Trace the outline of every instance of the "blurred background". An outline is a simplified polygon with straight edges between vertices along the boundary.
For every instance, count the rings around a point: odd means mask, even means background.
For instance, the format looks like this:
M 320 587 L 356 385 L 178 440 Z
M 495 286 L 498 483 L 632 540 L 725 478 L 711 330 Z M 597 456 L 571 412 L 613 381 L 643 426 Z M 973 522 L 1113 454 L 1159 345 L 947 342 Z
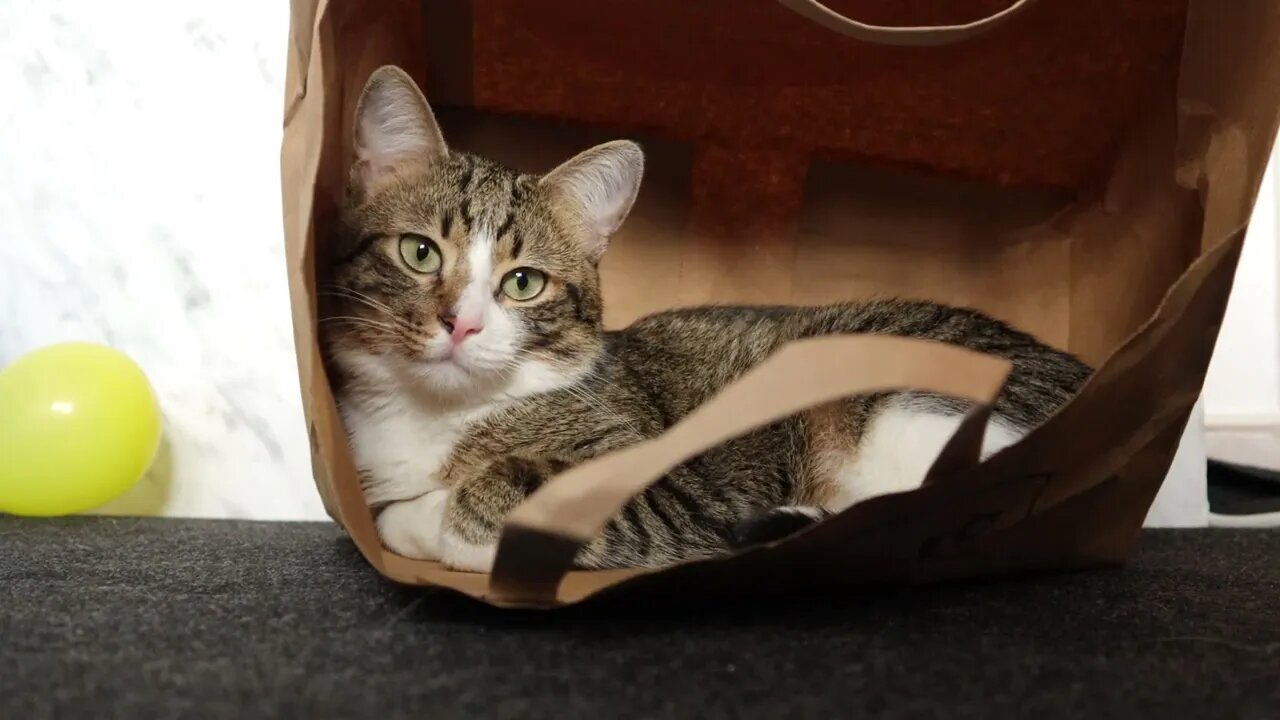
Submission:
M 268 519 L 319 519 L 325 517 L 314 488 L 296 378 L 282 242 L 278 165 L 288 24 L 287 2 L 255 0 L 122 0 L 0 0 L 0 367 L 49 342 L 74 339 L 100 341 L 122 349 L 142 365 L 156 388 L 165 418 L 165 442 L 154 468 L 133 491 L 98 512 Z M 1267 177 L 1206 390 L 1148 524 L 1194 526 L 1207 524 L 1206 456 L 1280 469 L 1280 302 L 1276 183 Z

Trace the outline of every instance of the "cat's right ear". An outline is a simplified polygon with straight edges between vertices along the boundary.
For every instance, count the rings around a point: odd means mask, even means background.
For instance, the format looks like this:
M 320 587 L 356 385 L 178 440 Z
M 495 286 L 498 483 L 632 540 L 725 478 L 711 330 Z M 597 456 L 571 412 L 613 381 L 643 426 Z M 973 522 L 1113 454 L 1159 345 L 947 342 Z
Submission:
M 426 99 L 410 76 L 397 66 L 383 66 L 372 73 L 358 102 L 354 135 L 355 159 L 350 178 L 355 189 L 366 195 L 371 193 L 392 178 L 424 171 L 447 155 L 448 151 L 438 125 Z

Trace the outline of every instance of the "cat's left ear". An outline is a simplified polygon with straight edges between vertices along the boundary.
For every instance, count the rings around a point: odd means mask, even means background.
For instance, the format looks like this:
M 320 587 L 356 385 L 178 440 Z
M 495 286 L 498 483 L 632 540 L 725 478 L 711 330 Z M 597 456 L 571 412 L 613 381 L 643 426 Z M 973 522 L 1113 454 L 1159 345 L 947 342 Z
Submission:
M 595 259 L 603 253 L 609 239 L 622 224 L 630 210 L 638 193 L 643 175 L 644 157 L 641 148 L 635 142 L 619 140 L 598 145 L 579 154 L 553 170 L 541 179 L 540 186 L 547 188 L 561 201 L 569 203 L 584 223 L 588 238 L 587 252 Z

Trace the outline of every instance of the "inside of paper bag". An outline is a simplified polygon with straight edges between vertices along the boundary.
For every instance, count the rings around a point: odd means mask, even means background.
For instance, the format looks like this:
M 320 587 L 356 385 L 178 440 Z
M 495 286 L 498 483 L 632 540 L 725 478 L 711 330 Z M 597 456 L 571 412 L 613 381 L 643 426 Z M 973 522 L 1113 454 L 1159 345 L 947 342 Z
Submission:
M 533 172 L 544 171 L 587 146 L 617 137 L 637 138 L 645 148 L 648 163 L 641 195 L 628 221 L 611 243 L 601 268 L 608 326 L 621 327 L 643 315 L 668 308 L 708 303 L 815 304 L 891 296 L 929 299 L 981 309 L 1097 363 L 1149 316 L 1168 286 L 1195 256 L 1195 248 L 1177 246 L 1178 240 L 1118 223 L 1093 221 L 1096 237 L 1079 237 L 1077 218 L 1097 212 L 1102 198 L 1060 189 L 1009 188 L 897 169 L 815 161 L 803 175 L 802 201 L 786 218 L 767 213 L 721 218 L 696 217 L 693 187 L 694 145 L 625 132 L 442 106 L 436 110 L 451 145 Z M 1114 289 L 1109 297 L 1085 297 L 1085 290 Z M 745 193 L 759 178 L 742 176 Z
M 952 481 L 863 503 L 787 543 L 660 575 L 679 585 L 741 581 L 743 588 L 837 577 L 939 579 L 1022 568 L 1075 567 L 1125 557 L 1164 474 L 1207 367 L 1247 220 L 1275 132 L 1275 14 L 1262 3 L 1223 3 L 1210 0 L 1090 0 L 1029 2 L 1016 19 L 955 44 L 905 48 L 860 41 L 769 0 L 554 0 L 388 0 L 375 8 L 353 0 L 298 0 L 293 3 L 283 161 L 287 250 L 303 391 L 318 486 L 329 510 L 381 574 L 400 582 L 447 586 L 499 604 L 521 601 L 543 606 L 578 600 L 635 573 L 573 573 L 535 593 L 495 594 L 489 579 L 382 552 L 356 478 L 315 341 L 315 281 L 350 162 L 353 106 L 366 79 L 380 64 L 400 64 L 421 83 L 442 117 L 452 145 L 539 171 L 596 142 L 624 135 L 644 143 L 650 163 L 640 203 L 603 263 L 608 325 L 616 327 L 655 309 L 710 301 L 816 303 L 890 294 L 929 298 L 983 309 L 1101 366 L 1084 392 L 1026 439 Z M 895 26 L 969 22 L 1009 8 L 1012 0 L 826 0 L 827 7 L 867 23 Z M 1006 533 L 967 539 L 962 553 L 922 560 L 923 543 L 966 519 L 965 503 L 985 517 L 994 507 L 1017 523 Z M 561 523 L 543 528 L 540 547 L 556 549 Z M 927 376 L 963 373 L 951 363 L 929 362 Z M 879 350 L 870 357 L 895 366 L 904 353 Z M 566 505 L 558 518 L 582 513 L 582 505 Z
M 851 40 L 815 25 L 772 1 L 691 3 L 629 0 L 604 6 L 587 0 L 560 0 L 533 8 L 512 0 L 399 0 L 395 12 L 365 13 L 358 3 L 337 3 L 335 65 L 341 151 L 329 155 L 329 177 L 345 177 L 355 101 L 368 74 L 381 63 L 398 63 L 416 77 L 437 110 L 450 145 L 540 172 L 597 142 L 624 136 L 643 142 L 648 162 L 640 200 L 601 264 L 607 324 L 615 328 L 654 310 L 712 302 L 809 304 L 895 295 L 966 305 L 988 312 L 1097 364 L 1148 318 L 1167 289 L 1201 250 L 1177 208 L 1187 207 L 1173 183 L 1174 97 L 1186 0 L 1038 3 L 1015 22 L 980 39 L 946 47 L 899 50 Z M 835 3 L 836 10 L 893 26 L 971 20 L 1005 7 L 1005 0 L 913 5 L 861 0 Z
M 431 98 L 450 145 L 533 172 L 544 171 L 592 144 L 623 136 L 641 141 L 647 156 L 646 176 L 637 206 L 607 251 L 602 267 L 607 326 L 620 327 L 651 311 L 709 302 L 811 304 L 890 296 L 930 299 L 980 309 L 1098 364 L 1150 318 L 1167 290 L 1201 252 L 1197 203 L 1175 181 L 1177 51 L 1184 0 L 1128 0 L 1076 10 L 1055 2 L 1002 37 L 1010 53 L 1049 60 L 1052 72 L 1075 73 L 1067 91 L 1104 107 L 1058 107 L 1075 114 L 1074 127 L 1102 123 L 1087 161 L 1069 157 L 1043 173 L 998 141 L 1007 128 L 1027 138 L 1054 137 L 1042 148 L 1045 158 L 1077 150 L 1053 127 L 1014 123 L 1025 94 L 999 94 L 996 120 L 983 115 L 991 108 L 936 77 L 924 83 L 938 109 L 960 108 L 987 125 L 951 154 L 950 174 L 927 162 L 887 163 L 849 152 L 808 151 L 794 144 L 753 142 L 750 137 L 716 136 L 705 127 L 668 128 L 624 119 L 628 106 L 594 94 L 573 95 L 562 83 L 548 91 L 563 111 L 539 114 L 519 108 L 545 98 L 513 79 L 532 72 L 576 78 L 583 68 L 551 69 L 533 27 L 503 25 L 503 13 L 526 13 L 509 0 L 400 0 L 397 13 L 361 13 L 356 3 L 330 4 L 336 26 L 326 111 L 334 131 L 321 162 L 315 238 L 322 243 L 350 156 L 351 120 L 360 89 L 371 70 L 386 62 L 403 65 Z M 911 78 L 961 59 L 974 92 L 1007 65 L 985 66 L 982 45 L 897 56 L 822 36 L 871 64 Z M 1141 55 L 1141 62 L 1117 63 L 1045 50 L 1036 37 L 1069 44 L 1080 37 L 1054 31 L 1054 13 L 1111 17 L 1110 25 L 1080 25 L 1093 43 L 1106 43 L 1112 56 Z M 883 114 L 825 128 L 887 129 L 899 160 L 920 149 L 912 132 L 939 131 L 941 136 L 918 138 L 922 148 L 964 128 L 945 125 L 954 118 L 914 125 Z M 392 578 L 448 584 L 481 595 L 485 581 L 384 553 L 380 567 Z M 839 103 L 851 103 L 848 76 L 835 74 L 831 86 L 800 87 Z M 346 452 L 329 453 L 339 493 L 355 493 Z M 507 34 L 525 49 L 515 70 L 494 49 Z M 802 136 L 817 108 L 783 120 L 792 136 Z M 345 520 L 356 538 L 372 543 L 372 528 L 365 517 Z M 706 102 L 732 95 L 738 74 L 729 71 Z M 980 173 L 986 150 L 1002 155 L 990 163 L 1022 174 Z M 490 45 L 465 29 L 485 17 Z M 1124 29 L 1149 28 L 1141 42 L 1124 38 Z M 778 6 L 761 1 L 750 12 L 775 12 Z M 591 8 L 589 3 L 565 0 L 556 6 Z M 713 6 L 658 2 L 662 8 Z M 736 117 L 720 108 L 717 123 Z M 650 5 L 626 3 L 639 13 Z M 612 582 L 595 578 L 593 589 Z M 910 105 L 911 97 L 889 98 Z
M 621 327 L 642 315 L 672 307 L 710 302 L 816 304 L 894 295 L 929 299 L 979 308 L 1098 363 L 1150 316 L 1166 290 L 1196 254 L 1193 238 L 1160 232 L 1161 224 L 1144 225 L 1145 191 L 1133 190 L 1152 168 L 1149 162 L 1118 163 L 1117 180 L 1098 192 L 1004 187 L 916 172 L 847 163 L 816 162 L 804 172 L 801 200 L 791 216 L 741 214 L 715 222 L 696 217 L 693 182 L 696 147 L 686 143 L 620 131 L 440 105 L 435 109 L 450 146 L 491 157 L 528 172 L 544 171 L 589 145 L 624 135 L 642 142 L 647 158 L 645 182 L 635 209 L 611 244 L 601 268 L 608 326 Z M 459 587 L 474 595 L 486 594 L 486 579 L 386 554 L 383 559 L 391 576 Z M 588 594 L 614 581 L 603 575 L 562 591 Z M 1124 217 L 1102 206 L 1108 197 L 1126 207 Z M 1124 168 L 1130 163 L 1145 170 L 1133 178 Z M 1136 157 L 1146 154 L 1143 144 L 1127 151 Z

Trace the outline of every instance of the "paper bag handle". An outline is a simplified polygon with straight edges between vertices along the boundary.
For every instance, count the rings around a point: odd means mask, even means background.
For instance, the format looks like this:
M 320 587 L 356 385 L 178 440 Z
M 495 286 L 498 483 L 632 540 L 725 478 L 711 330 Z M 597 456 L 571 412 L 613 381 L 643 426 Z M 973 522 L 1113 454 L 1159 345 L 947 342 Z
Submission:
M 881 26 L 859 22 L 831 9 L 818 0 L 777 0 L 785 7 L 828 29 L 864 42 L 886 45 L 905 46 L 935 46 L 956 43 L 981 34 L 1006 21 L 1031 5 L 1036 0 L 1017 0 L 1005 9 L 984 18 L 962 24 L 931 26 Z
M 579 549 L 598 535 L 606 524 L 631 499 L 681 463 L 721 443 L 801 411 L 845 397 L 906 387 L 969 399 L 979 406 L 969 417 L 986 417 L 1012 366 L 1007 360 L 940 343 L 884 336 L 824 336 L 798 341 L 786 346 L 656 438 L 592 460 L 552 478 L 511 513 L 505 525 L 490 578 L 489 593 L 506 601 L 551 604 Z M 976 464 L 981 429 L 966 421 L 943 453 L 948 464 L 955 466 L 958 452 L 970 447 L 969 465 Z

